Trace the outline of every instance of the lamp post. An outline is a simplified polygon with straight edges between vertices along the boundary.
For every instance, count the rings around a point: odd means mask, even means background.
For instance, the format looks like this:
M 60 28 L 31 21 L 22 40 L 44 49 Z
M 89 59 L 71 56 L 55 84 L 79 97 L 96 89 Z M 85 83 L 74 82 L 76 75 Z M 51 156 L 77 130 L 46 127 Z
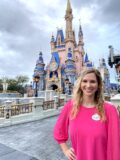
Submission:
M 60 94 L 62 90 L 60 89 L 62 88 L 57 88 L 56 91 L 58 94 L 58 107 L 60 107 Z
M 69 95 L 70 93 L 70 84 L 68 83 L 70 83 L 68 78 L 66 79 L 65 80 L 65 94 Z
M 34 75 L 35 88 L 35 97 L 38 97 L 38 83 L 40 79 L 40 78 L 37 74 L 35 77 Z

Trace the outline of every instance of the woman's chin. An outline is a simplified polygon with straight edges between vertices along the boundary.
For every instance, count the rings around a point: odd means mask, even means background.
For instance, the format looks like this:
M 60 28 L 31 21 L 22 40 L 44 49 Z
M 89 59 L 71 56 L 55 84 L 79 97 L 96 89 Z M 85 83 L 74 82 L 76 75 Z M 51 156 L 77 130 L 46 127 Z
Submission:
M 94 93 L 88 92 L 83 94 L 86 96 L 91 96 L 89 97 L 94 96 Z

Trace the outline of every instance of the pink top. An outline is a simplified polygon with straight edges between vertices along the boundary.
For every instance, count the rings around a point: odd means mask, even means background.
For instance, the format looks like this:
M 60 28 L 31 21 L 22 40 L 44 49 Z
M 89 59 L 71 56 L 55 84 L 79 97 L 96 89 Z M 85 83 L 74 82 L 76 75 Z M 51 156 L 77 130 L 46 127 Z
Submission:
M 70 113 L 72 106 L 72 101 L 69 101 L 64 107 L 58 119 L 54 129 L 54 137 L 58 142 L 59 143 L 63 143 L 67 141 L 68 139 L 68 131 L 69 129 L 69 133 L 72 147 L 74 148 L 77 159 L 75 160 L 120 160 L 120 121 L 116 109 L 112 104 L 105 102 L 104 106 L 105 108 L 106 116 L 107 120 L 103 122 L 102 120 L 101 122 L 99 115 L 98 115 L 95 107 L 91 108 L 87 108 L 83 106 L 81 106 L 81 108 L 75 119 L 70 120 Z

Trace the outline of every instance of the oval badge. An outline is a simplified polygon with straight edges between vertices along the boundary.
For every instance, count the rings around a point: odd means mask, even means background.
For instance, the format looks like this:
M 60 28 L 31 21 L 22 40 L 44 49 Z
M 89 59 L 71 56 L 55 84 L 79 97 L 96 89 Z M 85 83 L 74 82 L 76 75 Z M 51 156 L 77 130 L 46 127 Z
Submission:
M 92 119 L 96 121 L 100 120 L 100 117 L 96 112 L 93 116 L 92 114 Z

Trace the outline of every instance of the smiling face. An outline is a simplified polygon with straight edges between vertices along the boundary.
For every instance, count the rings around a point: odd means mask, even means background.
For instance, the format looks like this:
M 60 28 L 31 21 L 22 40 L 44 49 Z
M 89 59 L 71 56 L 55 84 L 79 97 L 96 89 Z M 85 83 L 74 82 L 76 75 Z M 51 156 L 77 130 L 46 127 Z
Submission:
M 82 80 L 81 83 L 80 87 L 83 93 L 83 96 L 92 97 L 96 96 L 95 95 L 95 93 L 98 89 L 98 83 L 95 73 L 89 73 L 85 75 Z

